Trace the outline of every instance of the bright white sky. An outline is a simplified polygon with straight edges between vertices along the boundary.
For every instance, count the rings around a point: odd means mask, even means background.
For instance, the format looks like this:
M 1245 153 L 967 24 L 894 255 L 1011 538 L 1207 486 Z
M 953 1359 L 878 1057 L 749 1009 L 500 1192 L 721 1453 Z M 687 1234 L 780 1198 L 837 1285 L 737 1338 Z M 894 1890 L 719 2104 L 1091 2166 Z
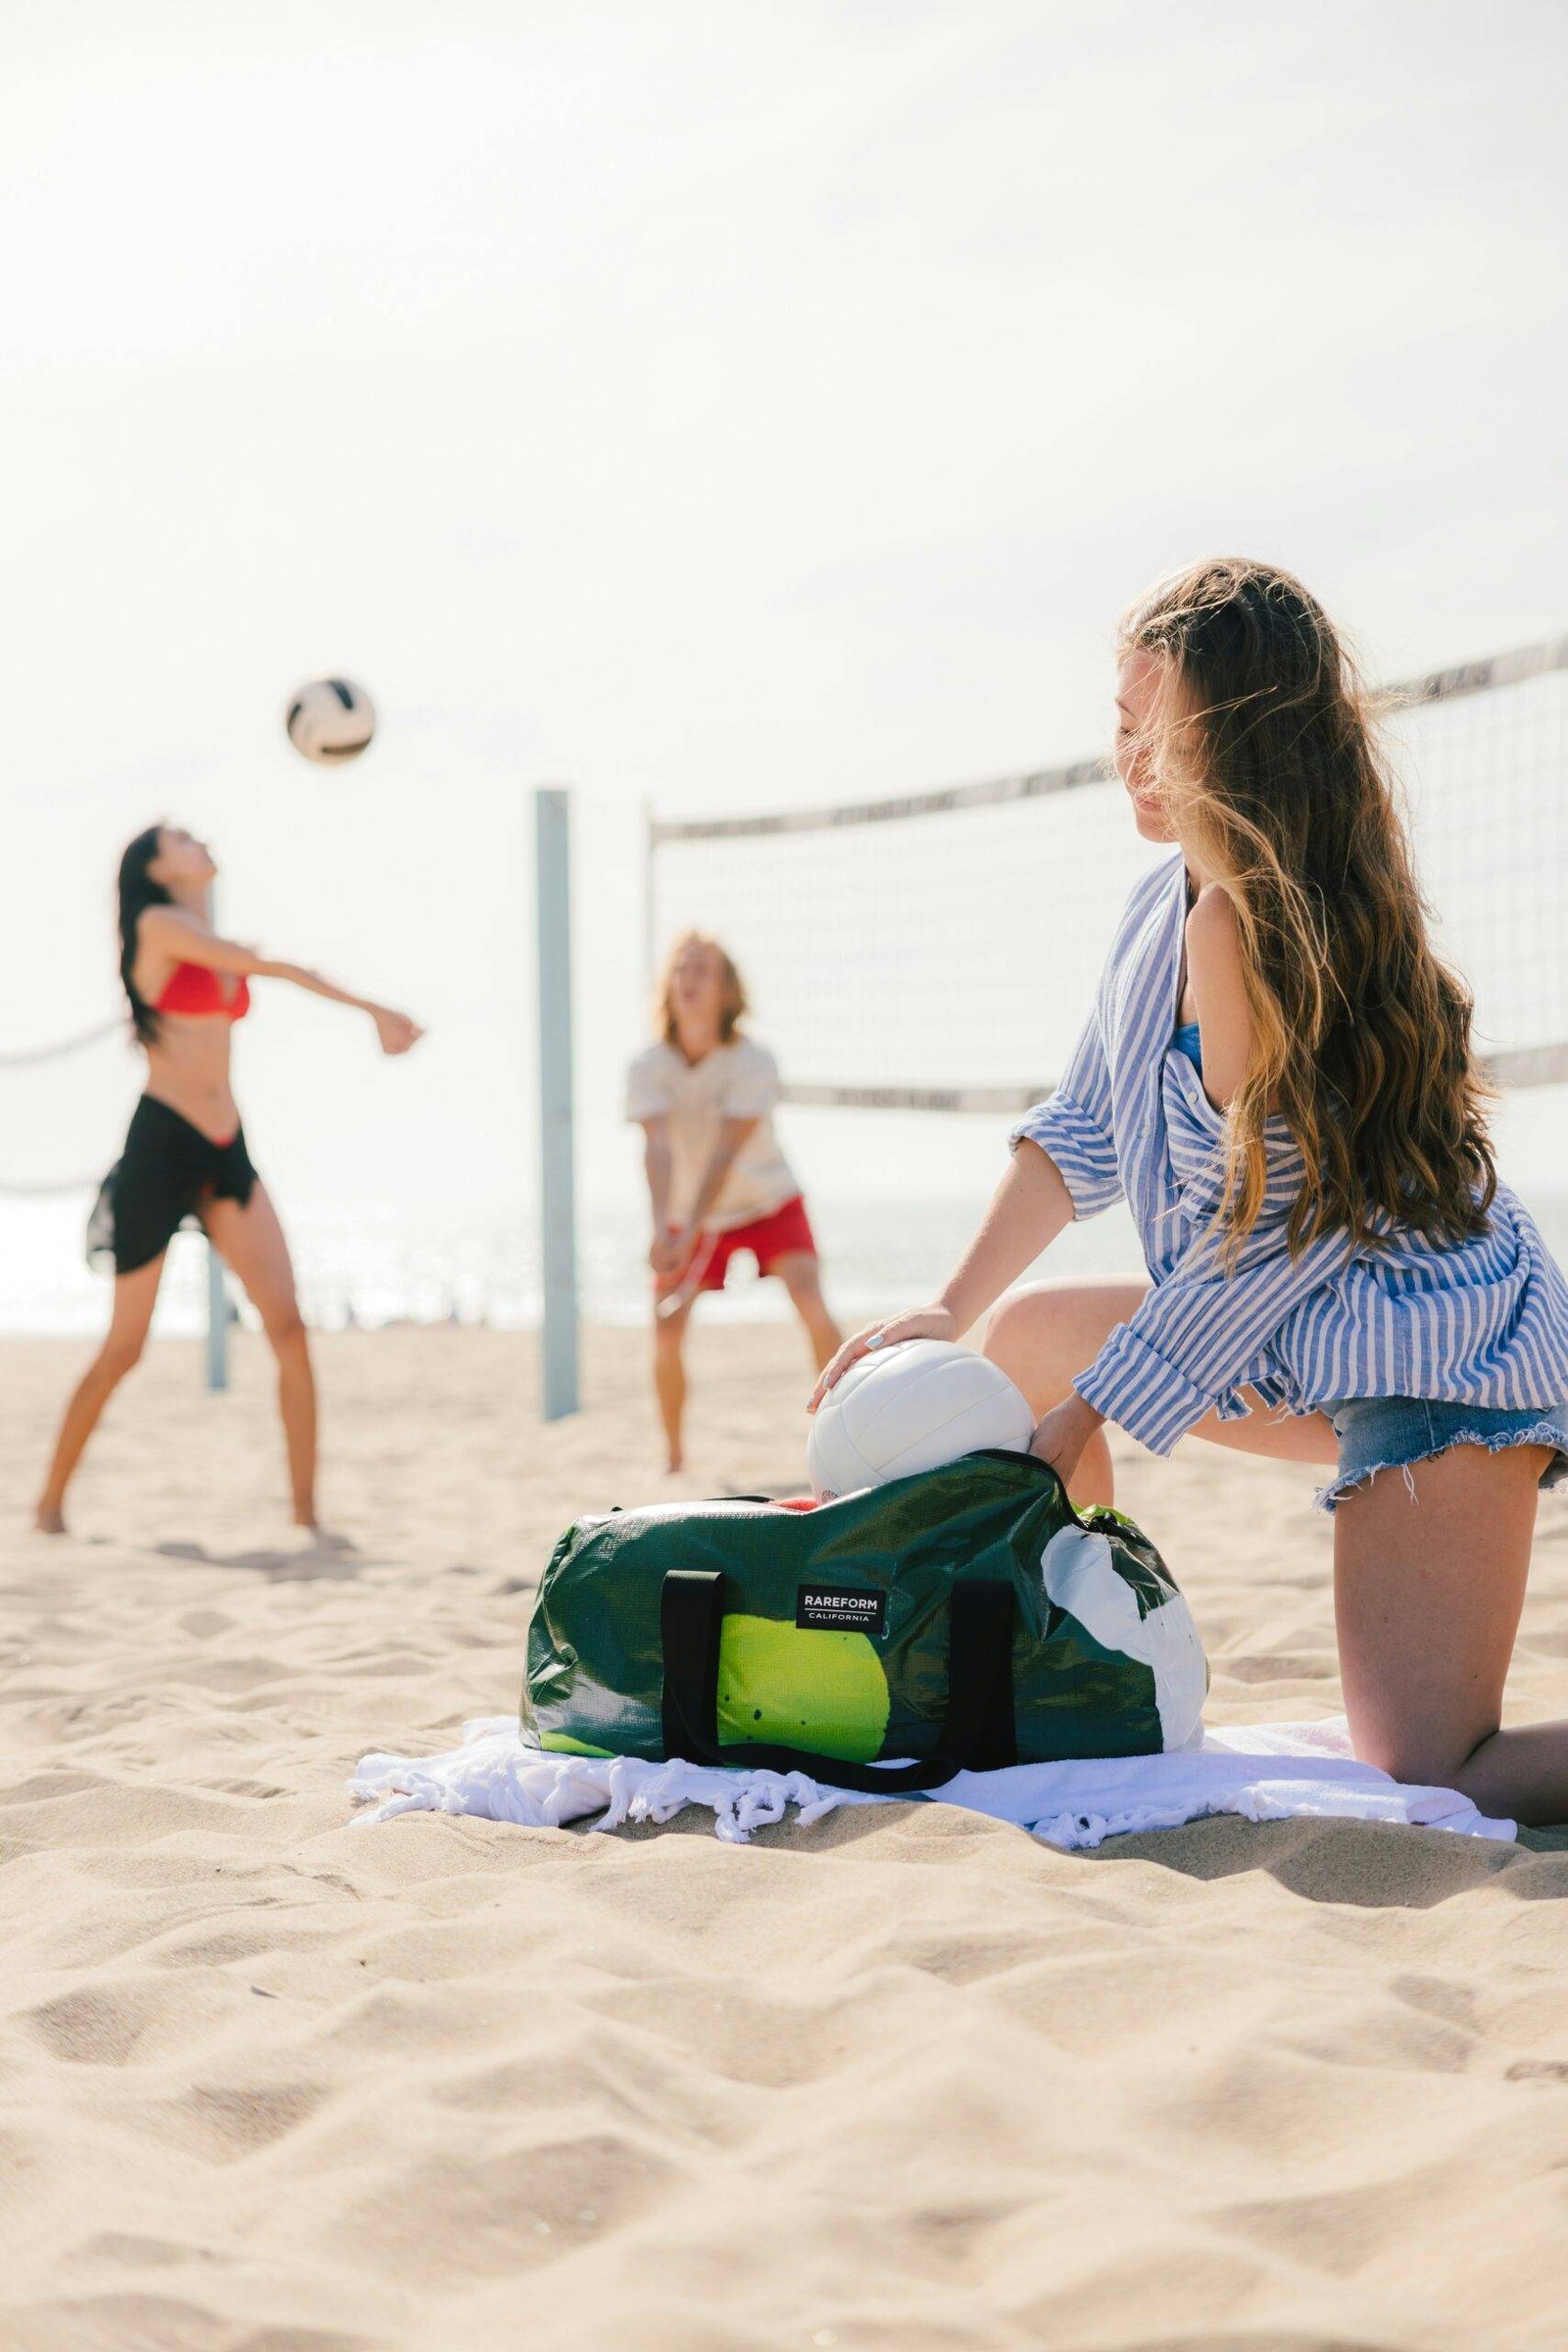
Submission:
M 896 790 L 1080 753 L 1102 735 L 1114 614 L 1150 576 L 1200 551 L 1244 549 L 1298 567 L 1388 674 L 1568 626 L 1561 531 L 1565 443 L 1564 13 L 1556 0 L 1325 0 L 1310 9 L 1091 0 L 601 0 L 594 8 L 350 0 L 73 6 L 11 0 L 0 114 L 11 903 L 3 947 L 0 1050 L 70 1028 L 114 1004 L 105 894 L 122 839 L 163 812 L 209 830 L 223 859 L 229 927 L 416 1010 L 433 1034 L 413 1064 L 381 1067 L 344 1015 L 273 993 L 244 1038 L 241 1092 L 254 1143 L 285 1204 L 435 1185 L 473 1202 L 516 1198 L 529 1152 L 529 783 L 567 777 L 582 787 L 582 1084 L 602 1110 L 636 1026 L 634 810 L 645 794 L 670 811 Z M 338 667 L 364 679 L 383 712 L 377 749 L 350 774 L 311 771 L 283 745 L 278 714 L 296 678 Z M 8 1172 L 50 1174 L 54 1128 L 19 1130 L 14 1088 Z

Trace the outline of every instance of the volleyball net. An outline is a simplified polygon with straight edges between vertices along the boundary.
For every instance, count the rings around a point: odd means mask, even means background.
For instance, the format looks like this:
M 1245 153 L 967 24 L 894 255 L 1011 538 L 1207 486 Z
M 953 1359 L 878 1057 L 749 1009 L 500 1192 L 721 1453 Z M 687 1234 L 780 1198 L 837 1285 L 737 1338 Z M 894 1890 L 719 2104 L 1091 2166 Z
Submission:
M 649 819 L 645 901 L 651 964 L 690 926 L 717 933 L 741 962 L 759 1024 L 787 1073 L 786 1101 L 855 1107 L 1011 1113 L 1049 1095 L 1073 1045 L 1123 903 L 1137 875 L 1164 852 L 1135 835 L 1121 786 L 1103 759 L 891 798 L 739 817 Z M 1441 951 L 1475 990 L 1477 1046 L 1502 1084 L 1539 1086 L 1568 1077 L 1568 636 L 1400 683 L 1387 730 Z

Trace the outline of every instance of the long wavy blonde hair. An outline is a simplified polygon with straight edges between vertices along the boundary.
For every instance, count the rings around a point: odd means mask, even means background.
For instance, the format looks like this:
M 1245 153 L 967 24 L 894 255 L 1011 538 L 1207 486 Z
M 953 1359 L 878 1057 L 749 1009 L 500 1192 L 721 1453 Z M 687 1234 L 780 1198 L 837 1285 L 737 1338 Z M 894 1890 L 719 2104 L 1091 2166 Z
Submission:
M 1123 617 L 1117 651 L 1156 656 L 1160 676 L 1146 745 L 1171 828 L 1204 876 L 1223 889 L 1235 909 L 1254 1042 L 1251 1064 L 1226 1115 L 1227 1186 L 1219 1216 L 1231 1256 L 1255 1223 L 1265 1198 L 1265 1120 L 1282 1118 L 1303 1156 L 1302 1186 L 1287 1224 L 1293 1253 L 1323 1233 L 1344 1229 L 1352 1248 L 1387 1239 L 1391 1221 L 1447 1246 L 1484 1231 L 1497 1180 L 1484 1114 L 1489 1091 L 1471 1051 L 1471 995 L 1433 951 L 1411 855 L 1375 727 L 1379 711 L 1325 612 L 1292 575 L 1253 561 L 1219 558 L 1159 582 Z

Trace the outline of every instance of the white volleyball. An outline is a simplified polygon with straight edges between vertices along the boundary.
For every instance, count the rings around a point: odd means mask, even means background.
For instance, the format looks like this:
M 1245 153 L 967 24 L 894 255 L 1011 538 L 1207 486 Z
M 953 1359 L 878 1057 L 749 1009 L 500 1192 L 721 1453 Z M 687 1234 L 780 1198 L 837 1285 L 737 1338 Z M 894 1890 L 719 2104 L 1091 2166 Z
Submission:
M 306 758 L 321 763 L 341 763 L 360 755 L 373 738 L 376 722 L 373 705 L 363 687 L 339 675 L 313 680 L 299 687 L 289 700 L 285 715 L 286 732 L 293 746 Z
M 1027 1451 L 1036 1423 L 1028 1403 L 1009 1377 L 988 1358 L 953 1344 L 923 1338 L 869 1351 L 829 1391 L 812 1419 L 808 1448 L 808 1471 L 812 1493 L 820 1500 L 951 1463 L 964 1454 L 988 1448 Z

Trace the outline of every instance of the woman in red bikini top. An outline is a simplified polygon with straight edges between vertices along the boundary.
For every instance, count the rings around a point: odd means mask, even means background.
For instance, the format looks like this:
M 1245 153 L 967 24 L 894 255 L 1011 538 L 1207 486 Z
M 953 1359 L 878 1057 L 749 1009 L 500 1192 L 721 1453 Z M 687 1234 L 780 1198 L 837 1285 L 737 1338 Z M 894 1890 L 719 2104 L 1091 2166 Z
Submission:
M 407 1016 L 348 993 L 305 967 L 267 958 L 214 931 L 208 912 L 216 866 L 206 846 L 182 827 L 155 826 L 135 837 L 122 856 L 119 879 L 122 976 L 135 1037 L 147 1054 L 147 1084 L 131 1119 L 123 1154 L 105 1182 L 89 1225 L 89 1254 L 113 1259 L 116 1281 L 110 1335 L 70 1400 L 35 1519 L 40 1530 L 62 1533 L 66 1488 L 110 1395 L 139 1358 L 152 1316 L 168 1244 L 181 1223 L 198 1221 L 244 1287 L 278 1360 L 280 1402 L 296 1524 L 316 1530 L 316 1397 L 307 1337 L 300 1317 L 290 1257 L 274 1207 L 249 1157 L 229 1081 L 232 1026 L 249 1012 L 251 979 L 277 979 L 369 1014 L 383 1054 L 404 1054 L 422 1033 Z

